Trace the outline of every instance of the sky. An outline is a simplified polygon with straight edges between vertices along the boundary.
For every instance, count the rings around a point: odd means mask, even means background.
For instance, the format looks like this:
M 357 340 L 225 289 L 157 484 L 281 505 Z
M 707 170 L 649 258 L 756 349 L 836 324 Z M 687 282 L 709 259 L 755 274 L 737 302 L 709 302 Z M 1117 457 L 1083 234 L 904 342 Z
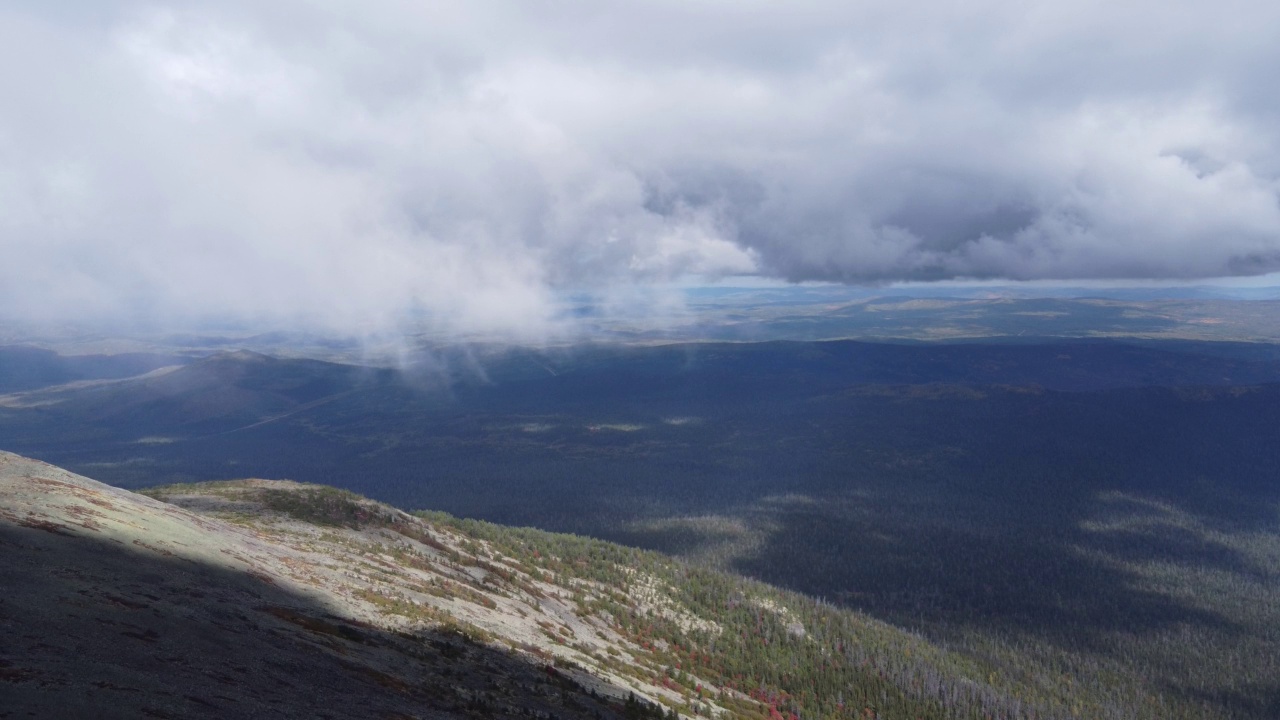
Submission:
M 1177 281 L 1266 275 L 1280 270 L 1280 6 L 1264 1 L 808 0 L 457 1 L 195 0 L 172 4 L 115 0 L 10 0 L 0 10 L 0 313 L 40 322 L 121 318 L 237 317 L 348 331 L 393 327 L 410 317 L 438 328 L 536 337 L 554 327 L 564 292 L 583 289 L 628 303 L 652 287 L 694 279 L 869 284 L 978 279 L 992 281 Z

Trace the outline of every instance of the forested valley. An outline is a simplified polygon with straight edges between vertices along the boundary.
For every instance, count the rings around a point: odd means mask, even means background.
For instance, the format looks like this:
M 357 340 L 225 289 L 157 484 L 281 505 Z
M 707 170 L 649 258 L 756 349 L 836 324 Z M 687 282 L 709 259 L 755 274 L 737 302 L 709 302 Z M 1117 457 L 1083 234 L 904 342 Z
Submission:
M 648 347 L 593 346 L 551 351 L 477 351 L 414 368 L 380 369 L 242 353 L 224 353 L 142 378 L 36 389 L 9 395 L 0 410 L 0 444 L 125 487 L 240 477 L 288 478 L 342 487 L 400 506 L 616 541 L 681 557 L 695 578 L 702 568 L 727 570 L 806 594 L 815 607 L 852 608 L 925 637 L 996 672 L 991 681 L 1057 698 L 1089 698 L 1091 711 L 1066 709 L 1067 717 L 1103 717 L 1102 706 L 1159 717 L 1271 718 L 1280 713 L 1280 530 L 1274 469 L 1280 464 L 1280 364 L 1270 346 L 1231 343 L 1058 341 L 944 345 L 843 342 L 686 344 Z M 784 666 L 813 660 L 774 658 Z

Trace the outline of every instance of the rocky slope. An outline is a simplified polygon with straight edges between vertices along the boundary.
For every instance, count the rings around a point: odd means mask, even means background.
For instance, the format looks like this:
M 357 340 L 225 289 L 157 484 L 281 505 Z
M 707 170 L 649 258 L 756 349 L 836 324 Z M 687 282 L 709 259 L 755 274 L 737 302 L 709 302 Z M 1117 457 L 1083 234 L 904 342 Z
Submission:
M 247 718 L 667 717 L 1004 719 L 1173 717 L 1161 710 L 1131 712 L 1146 700 L 1020 677 L 1008 664 L 952 653 L 887 624 L 733 575 L 681 564 L 660 555 L 584 538 L 458 520 L 442 514 L 410 514 L 334 488 L 283 481 L 250 480 L 161 487 L 136 495 L 19 455 L 0 454 L 0 717 Z
M 643 707 L 623 702 L 629 691 L 659 696 L 662 691 L 595 667 L 593 672 L 555 665 L 582 658 L 586 648 L 626 648 L 628 643 L 598 623 L 576 616 L 563 588 L 517 576 L 496 559 L 485 562 L 455 547 L 464 540 L 390 508 L 291 483 L 254 481 L 216 485 L 167 495 L 168 503 L 117 489 L 11 453 L 0 453 L 0 681 L 0 717 L 143 717 L 384 718 L 481 716 L 612 717 Z M 326 500 L 342 499 L 342 510 L 386 523 L 362 528 L 313 524 L 270 509 L 301 497 L 299 508 L 322 509 Z M 562 644 L 565 634 L 581 638 L 577 651 Z M 494 632 L 483 643 L 476 628 Z M 510 572 L 511 583 L 493 579 Z

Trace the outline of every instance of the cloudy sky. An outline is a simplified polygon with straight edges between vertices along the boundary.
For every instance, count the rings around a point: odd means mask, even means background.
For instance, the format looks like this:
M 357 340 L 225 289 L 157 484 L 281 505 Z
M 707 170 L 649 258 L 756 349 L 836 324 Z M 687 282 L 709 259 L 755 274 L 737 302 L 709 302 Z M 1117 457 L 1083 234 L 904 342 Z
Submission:
M 524 332 L 545 325 L 565 289 L 616 289 L 689 277 L 755 276 L 857 283 L 946 279 L 1189 279 L 1280 271 L 1280 4 L 1258 0 L 1181 1 L 883 0 L 762 2 L 757 0 L 437 0 L 145 2 L 14 0 L 0 12 L 0 308 L 29 318 L 219 315 L 319 323 L 336 329 L 393 324 L 408 313 L 457 329 Z

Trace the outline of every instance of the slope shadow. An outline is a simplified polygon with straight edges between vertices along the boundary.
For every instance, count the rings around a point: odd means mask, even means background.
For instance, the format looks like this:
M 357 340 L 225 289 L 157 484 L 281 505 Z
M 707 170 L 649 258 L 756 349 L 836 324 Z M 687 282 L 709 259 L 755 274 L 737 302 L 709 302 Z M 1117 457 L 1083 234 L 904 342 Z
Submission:
M 456 631 L 442 629 L 398 634 L 332 613 L 317 600 L 279 587 L 267 576 L 228 570 L 177 556 L 164 556 L 115 541 L 70 534 L 61 525 L 0 526 L 0 692 L 5 698 L 0 717 L 189 718 L 245 717 L 282 718 L 382 718 L 534 716 L 572 718 L 623 717 L 623 691 L 593 682 L 591 691 L 557 669 L 473 641 Z
M 1255 605 L 1275 588 L 1276 567 L 1263 559 L 1259 536 L 1246 521 L 1235 539 L 1217 529 L 1212 515 L 1197 514 L 1193 505 L 1110 496 L 1092 499 L 1047 495 L 1037 503 L 1025 502 L 999 513 L 950 497 L 904 501 L 903 495 L 864 495 L 844 502 L 831 498 L 772 507 L 766 523 L 772 530 L 757 550 L 730 563 L 735 571 L 830 600 L 985 655 L 987 643 L 1032 650 L 1032 657 L 1051 647 L 1076 655 L 1092 668 L 1091 658 L 1120 660 L 1147 689 L 1205 709 L 1206 716 L 1267 719 L 1277 717 L 1280 689 L 1276 667 L 1275 608 Z
M 866 507 L 855 512 L 836 499 L 773 510 L 770 520 L 775 529 L 755 554 L 735 560 L 733 569 L 762 580 L 840 602 L 899 625 L 948 634 L 969 628 L 994 637 L 1029 636 L 1064 647 L 1106 650 L 1103 634 L 1119 631 L 1140 634 L 1186 624 L 1235 632 L 1242 630 L 1221 615 L 1140 586 L 1138 578 L 1092 551 L 1092 539 L 1048 519 L 1035 530 L 1008 527 L 1008 521 L 993 515 L 965 517 L 952 505 L 945 517 L 936 516 L 937 508 L 863 497 L 856 501 Z M 1190 560 L 1234 571 L 1248 567 L 1248 561 L 1229 549 L 1180 538 Z M 1170 548 L 1153 541 L 1149 560 L 1158 561 Z M 1130 547 L 1130 558 L 1137 558 L 1142 548 Z
M 1263 718 L 1268 719 L 1280 717 L 1280 681 L 1274 681 L 1267 685 L 1255 684 L 1247 684 L 1236 690 L 1213 690 L 1173 688 L 1173 692 L 1180 693 L 1198 702 L 1226 708 L 1232 718 Z

